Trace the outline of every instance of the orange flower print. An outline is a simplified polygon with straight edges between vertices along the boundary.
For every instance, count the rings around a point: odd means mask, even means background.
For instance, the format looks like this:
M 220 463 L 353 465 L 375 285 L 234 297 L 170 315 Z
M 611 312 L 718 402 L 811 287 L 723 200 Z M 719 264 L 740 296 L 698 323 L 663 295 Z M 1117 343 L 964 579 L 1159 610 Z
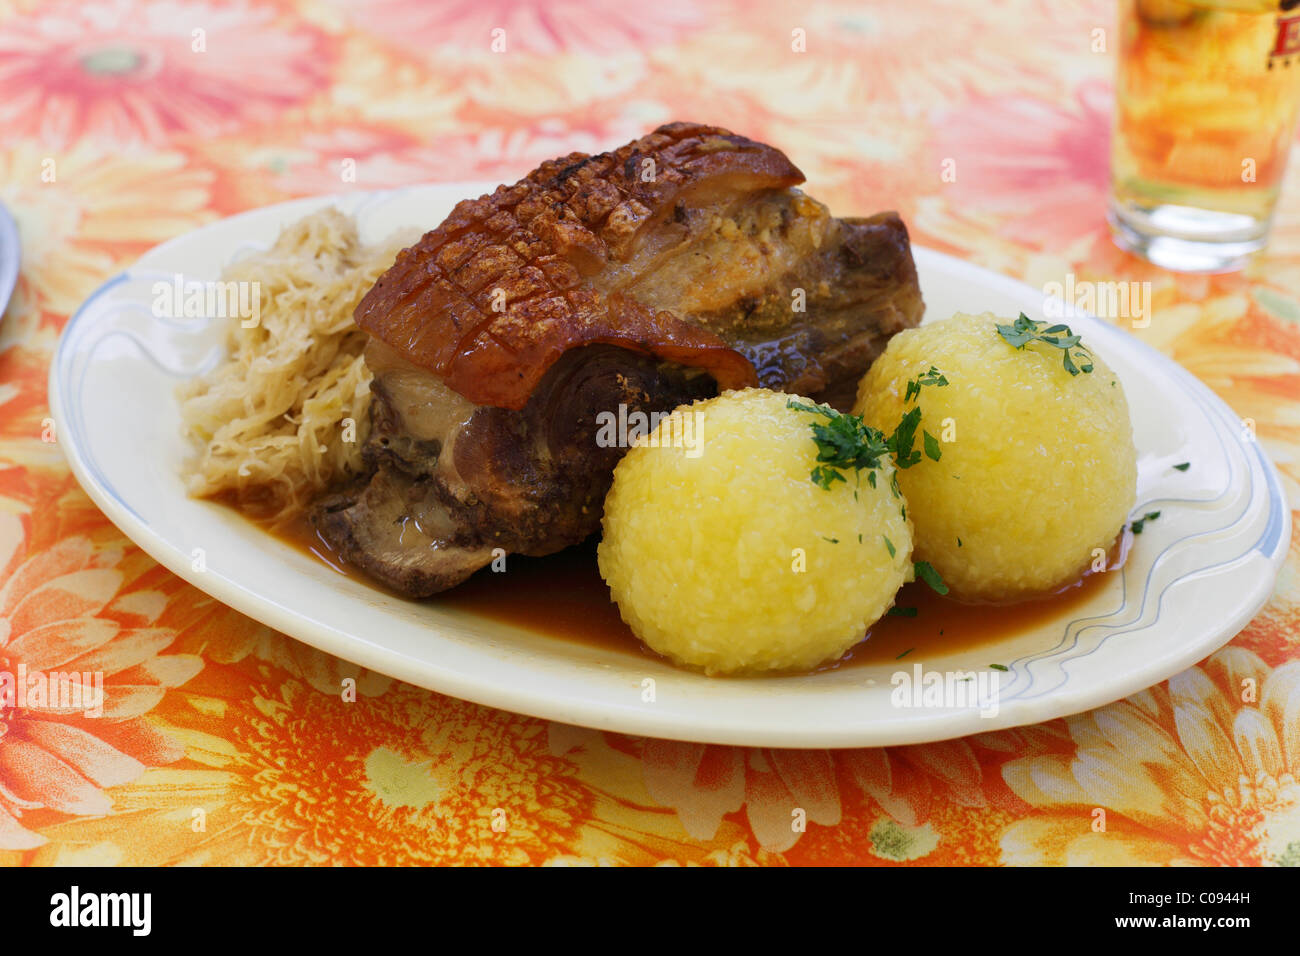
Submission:
M 936 116 L 932 168 L 938 170 L 948 163 L 942 195 L 957 215 L 996 216 L 1001 236 L 1040 247 L 1058 248 L 1106 232 L 1105 207 L 1109 184 L 1109 141 L 1113 93 L 1108 83 L 1092 79 L 1075 90 L 1074 104 L 1063 106 L 1022 94 L 981 97 Z
M 903 109 L 911 122 L 931 111 L 944 110 L 975 95 L 991 95 L 1026 89 L 1049 90 L 1059 85 L 1061 56 L 1098 24 L 1108 24 L 1112 15 L 1103 4 L 1065 4 L 1026 0 L 999 4 L 999 19 L 980 15 L 982 7 L 958 0 L 936 0 L 923 4 L 792 4 L 785 0 L 736 0 L 734 17 L 763 26 L 759 29 L 730 28 L 690 31 L 676 47 L 650 50 L 656 68 L 694 81 L 696 91 L 707 90 L 714 100 L 748 90 L 775 116 L 814 123 L 842 122 L 849 128 L 881 124 L 881 110 Z M 1039 33 L 1029 45 L 1024 39 L 1034 23 Z
M 84 136 L 113 145 L 136 142 L 158 143 L 177 133 L 210 136 L 243 124 L 270 121 L 286 108 L 302 102 L 325 86 L 331 53 L 323 35 L 305 23 L 282 24 L 273 8 L 242 3 L 176 2 L 172 0 L 114 0 L 93 4 L 67 0 L 42 6 L 31 15 L 8 20 L 0 36 L 0 125 L 9 137 L 34 139 L 47 148 L 61 148 Z
M 546 727 L 542 722 L 457 701 L 400 683 L 375 696 L 323 694 L 273 666 L 245 660 L 239 668 L 211 664 L 185 691 L 187 704 L 169 707 L 165 716 L 170 732 L 186 742 L 188 760 L 183 765 L 152 773 L 121 795 L 124 808 L 154 813 L 141 826 L 141 838 L 154 844 L 140 849 L 132 824 L 92 831 L 131 861 L 137 851 L 153 862 L 260 865 L 353 864 L 359 865 L 504 864 L 540 863 L 556 857 L 583 856 L 579 832 L 592 811 L 593 795 L 577 778 L 572 764 L 548 754 Z M 195 808 L 203 811 L 206 825 L 197 831 L 191 824 Z
M 7 466 L 62 470 L 67 466 L 54 440 L 58 435 L 52 424 L 47 407 L 48 354 L 21 345 L 0 349 L 0 469 Z M 41 342 L 42 334 L 32 334 L 27 341 Z M 0 511 L 6 510 L 0 492 Z
M 87 537 L 72 536 L 45 550 L 28 552 L 22 523 L 16 516 L 0 514 L 0 673 L 9 675 L 11 692 L 24 673 L 23 693 L 7 695 L 0 713 L 0 849 L 25 850 L 44 844 L 46 838 L 23 824 L 29 819 L 43 822 L 61 815 L 96 816 L 111 812 L 113 804 L 105 790 L 139 778 L 147 766 L 158 766 L 179 759 L 182 750 L 144 719 L 171 688 L 187 682 L 202 666 L 200 658 L 161 653 L 176 637 L 171 630 L 151 626 L 167 605 L 164 595 L 146 589 L 122 589 L 121 550 L 95 547 Z M 32 675 L 52 677 L 53 672 L 97 675 L 103 698 L 35 695 Z
M 744 808 L 751 831 L 763 849 L 779 853 L 795 845 L 801 832 L 791 824 L 796 807 L 805 810 L 807 822 L 834 827 L 841 819 L 840 797 L 833 760 L 827 751 L 771 750 L 744 749 L 647 738 L 644 743 L 642 757 L 646 787 L 651 797 L 661 804 L 675 808 L 684 828 L 695 839 L 712 839 L 725 816 Z
M 1030 865 L 1300 865 L 1300 661 L 1271 670 L 1252 652 L 1231 646 L 1159 686 L 1093 712 L 1066 719 L 1075 747 L 1072 754 L 1015 759 L 1002 767 L 1008 785 L 1041 813 L 1009 826 L 1001 839 L 1003 863 Z M 1098 809 L 1105 811 L 1104 830 L 1097 828 Z
M 597 13 L 586 0 L 444 0 L 438 4 L 418 0 L 379 0 L 363 8 L 334 0 L 359 26 L 416 55 L 445 55 L 468 51 L 489 53 L 493 41 L 503 37 L 505 54 L 511 51 L 550 55 L 567 51 L 607 54 L 669 41 L 700 22 L 699 5 L 688 0 L 664 0 L 655 6 L 652 15 L 634 6 L 604 5 Z
M 57 154 L 28 141 L 7 150 L 0 143 L 0 196 L 18 223 L 23 245 L 19 289 L 28 308 L 48 313 L 46 320 L 69 316 L 116 268 L 155 245 L 216 217 L 207 207 L 213 175 L 177 152 L 119 152 L 83 144 Z M 0 112 L 5 101 L 0 93 Z
M 276 174 L 272 181 L 288 196 L 400 187 L 433 181 L 481 181 L 486 183 L 513 182 L 543 161 L 575 151 L 597 153 L 615 143 L 635 138 L 645 131 L 637 124 L 628 123 L 563 125 L 552 122 L 533 123 L 523 122 L 506 129 L 492 129 L 432 137 L 428 144 L 355 126 L 327 132 L 309 132 L 296 139 L 296 150 L 271 154 Z M 348 183 L 340 179 L 340 171 L 348 160 L 354 175 Z
M 828 828 L 841 827 L 844 816 L 842 801 L 869 798 L 897 828 L 917 828 L 927 825 L 935 808 L 947 803 L 976 808 L 994 807 L 1013 812 L 1025 807 L 996 774 L 996 761 L 1051 745 L 1051 731 L 1032 729 L 915 746 L 841 751 L 732 748 L 653 739 L 644 741 L 642 760 L 646 787 L 653 800 L 674 808 L 687 832 L 696 839 L 711 839 L 726 816 L 744 810 L 750 830 L 764 851 L 785 852 L 794 848 L 809 823 Z

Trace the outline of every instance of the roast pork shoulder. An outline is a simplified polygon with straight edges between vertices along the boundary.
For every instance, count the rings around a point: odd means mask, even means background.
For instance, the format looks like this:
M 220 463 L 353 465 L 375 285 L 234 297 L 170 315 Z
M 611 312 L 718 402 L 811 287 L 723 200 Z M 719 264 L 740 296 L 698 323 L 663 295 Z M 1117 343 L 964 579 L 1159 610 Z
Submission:
M 756 385 L 805 395 L 844 410 L 851 404 L 859 378 L 895 332 L 919 323 L 923 307 L 906 229 L 896 213 L 840 220 L 795 187 L 805 178 L 781 151 L 718 128 L 675 122 L 613 152 L 549 160 L 518 183 L 458 204 L 446 220 L 403 253 L 360 302 L 354 319 L 371 337 L 365 360 L 374 374 L 366 476 L 317 504 L 311 520 L 344 560 L 403 593 L 420 598 L 454 586 L 501 554 L 545 555 L 581 541 L 597 530 L 613 469 L 626 449 L 597 439 L 601 413 L 660 413 L 724 389 Z

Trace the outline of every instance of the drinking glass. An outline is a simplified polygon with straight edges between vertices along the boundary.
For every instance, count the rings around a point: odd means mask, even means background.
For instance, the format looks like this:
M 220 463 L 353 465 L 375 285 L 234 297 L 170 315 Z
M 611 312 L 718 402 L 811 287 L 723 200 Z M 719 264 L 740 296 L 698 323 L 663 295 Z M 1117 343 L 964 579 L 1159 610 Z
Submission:
M 1265 242 L 1294 133 L 1300 100 L 1300 8 L 1300 0 L 1119 0 L 1120 30 L 1108 217 L 1116 244 L 1159 265 L 1179 271 L 1218 272 L 1240 268 Z

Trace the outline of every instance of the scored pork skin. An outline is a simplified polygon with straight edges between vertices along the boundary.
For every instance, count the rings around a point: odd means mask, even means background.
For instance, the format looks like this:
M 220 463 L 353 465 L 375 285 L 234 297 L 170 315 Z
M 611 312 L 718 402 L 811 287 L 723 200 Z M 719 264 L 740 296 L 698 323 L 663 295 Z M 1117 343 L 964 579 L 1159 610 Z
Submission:
M 595 416 L 605 410 L 664 411 L 723 389 L 757 384 L 807 395 L 846 410 L 861 375 L 895 332 L 918 323 L 923 308 L 905 227 L 894 213 L 841 221 L 794 187 L 804 177 L 780 151 L 716 128 L 679 122 L 608 154 L 570 156 L 543 164 L 521 182 L 457 206 L 445 222 L 400 255 L 358 306 L 355 319 L 372 337 L 372 433 L 364 453 L 370 474 L 317 508 L 312 520 L 343 558 L 404 593 L 422 597 L 454 585 L 493 559 L 493 550 L 544 555 L 582 540 L 599 527 L 601 504 L 622 449 L 597 447 Z

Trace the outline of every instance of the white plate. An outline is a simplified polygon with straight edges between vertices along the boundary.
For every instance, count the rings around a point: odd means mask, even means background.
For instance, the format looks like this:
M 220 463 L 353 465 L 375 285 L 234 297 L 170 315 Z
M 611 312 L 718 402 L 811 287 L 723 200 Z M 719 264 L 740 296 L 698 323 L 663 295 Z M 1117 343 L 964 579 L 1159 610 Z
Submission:
M 898 664 L 847 667 L 804 676 L 711 680 L 638 655 L 538 634 L 428 602 L 409 602 L 346 579 L 223 507 L 186 497 L 179 474 L 186 447 L 173 394 L 176 383 L 218 360 L 222 338 L 216 322 L 157 319 L 151 312 L 153 282 L 175 276 L 215 280 L 230 260 L 270 244 L 282 226 L 330 202 L 358 215 L 364 239 L 374 242 L 399 227 L 437 225 L 458 199 L 487 191 L 482 185 L 449 185 L 295 201 L 235 216 L 163 244 L 99 289 L 68 322 L 50 373 L 50 400 L 61 444 L 79 482 L 113 522 L 161 564 L 224 603 L 280 631 L 361 665 L 445 694 L 553 720 L 628 733 L 707 742 L 786 747 L 839 747 L 918 743 L 1046 720 L 1105 704 L 1161 681 L 1204 658 L 1233 637 L 1267 601 L 1290 539 L 1290 518 L 1276 473 L 1258 444 L 1244 434 L 1238 417 L 1190 374 L 1126 333 L 1089 316 L 1069 320 L 1121 377 L 1132 410 L 1140 461 L 1137 513 L 1159 509 L 1124 567 L 1081 610 L 964 653 L 916 653 Z M 947 256 L 914 248 L 930 319 L 958 311 L 1043 314 L 1044 296 L 1032 288 Z M 1006 665 L 996 716 L 981 716 L 977 708 L 901 708 L 891 704 L 891 676 L 920 662 L 927 671 L 985 670 L 992 661 Z M 205 570 L 195 570 L 194 549 L 203 549 Z M 1186 460 L 1194 465 L 1184 473 L 1171 467 Z
M 11 295 L 15 286 L 20 266 L 20 242 L 16 225 L 4 205 L 0 203 L 0 320 L 4 315 Z

